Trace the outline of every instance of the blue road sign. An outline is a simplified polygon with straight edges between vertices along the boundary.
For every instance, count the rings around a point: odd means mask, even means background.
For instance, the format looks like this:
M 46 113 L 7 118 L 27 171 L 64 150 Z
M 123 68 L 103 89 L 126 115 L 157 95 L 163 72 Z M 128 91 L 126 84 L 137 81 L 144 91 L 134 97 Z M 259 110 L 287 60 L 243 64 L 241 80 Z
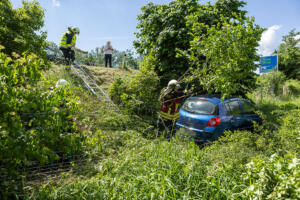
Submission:
M 278 56 L 276 55 L 272 56 L 270 56 L 262 57 L 260 59 L 260 73 L 265 73 L 274 72 L 278 71 Z

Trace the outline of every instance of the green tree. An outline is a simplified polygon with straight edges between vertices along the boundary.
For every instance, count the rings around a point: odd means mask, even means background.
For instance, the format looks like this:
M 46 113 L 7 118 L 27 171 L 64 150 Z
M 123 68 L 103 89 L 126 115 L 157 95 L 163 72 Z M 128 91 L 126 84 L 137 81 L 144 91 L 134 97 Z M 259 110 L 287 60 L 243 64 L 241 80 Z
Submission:
M 147 63 L 147 67 L 154 69 L 157 74 L 163 79 L 161 84 L 165 84 L 170 79 L 179 77 L 190 67 L 195 67 L 189 60 L 187 57 L 182 57 L 178 56 L 178 52 L 186 51 L 190 49 L 190 44 L 194 37 L 191 33 L 193 27 L 187 25 L 188 17 L 194 15 L 199 23 L 204 23 L 210 26 L 221 22 L 221 16 L 225 16 L 229 18 L 233 18 L 236 16 L 232 13 L 237 13 L 244 18 L 246 12 L 239 9 L 245 4 L 243 1 L 235 0 L 218 0 L 213 5 L 209 4 L 203 5 L 199 4 L 197 0 L 175 0 L 166 5 L 157 5 L 150 3 L 142 8 L 142 13 L 138 17 L 139 23 L 137 27 L 140 31 L 136 34 L 137 40 L 133 43 L 138 53 L 144 56 L 144 64 Z M 199 34 L 206 36 L 206 30 L 199 30 Z M 203 56 L 199 55 L 202 60 L 206 60 Z
M 276 54 L 277 53 L 279 57 L 279 70 L 284 72 L 283 73 L 288 77 L 286 78 L 291 78 L 300 80 L 300 32 L 296 32 L 294 28 L 293 30 L 290 31 L 288 35 L 284 36 L 283 37 L 283 42 L 279 47 L 278 51 L 273 52 Z
M 257 65 L 253 62 L 260 59 L 259 58 L 256 51 L 263 29 L 257 25 L 254 24 L 254 18 L 245 18 L 240 15 L 236 15 L 236 19 L 221 17 L 219 21 L 223 21 L 214 26 L 210 26 L 203 23 L 199 23 L 196 17 L 191 17 L 189 23 L 193 30 L 193 34 L 194 39 L 191 43 L 191 49 L 188 56 L 191 62 L 195 64 L 198 67 L 192 71 L 196 74 L 201 86 L 205 89 L 206 92 L 215 93 L 220 93 L 224 96 L 240 95 L 243 96 L 248 92 L 256 87 L 255 78 L 256 76 L 254 72 L 257 67 Z M 204 36 L 197 30 L 206 30 L 207 34 Z M 206 59 L 204 63 L 200 56 L 205 56 Z
M 88 54 L 84 54 L 79 52 L 76 52 L 76 59 L 79 64 L 95 66 L 103 65 L 104 63 L 104 47 L 98 48 L 100 47 L 96 47 L 95 49 L 90 51 Z
M 135 56 L 134 58 L 134 52 L 132 50 L 128 49 L 124 51 L 121 51 L 115 50 L 113 54 L 113 63 L 115 67 L 119 67 L 125 65 L 130 68 L 137 69 L 138 67 L 138 60 Z M 124 63 L 122 62 L 126 62 L 126 64 Z
M 138 17 L 139 23 L 137 27 L 139 31 L 136 35 L 137 39 L 134 43 L 137 52 L 145 57 L 149 56 L 153 57 L 149 67 L 154 69 L 158 74 L 159 76 L 163 76 L 167 78 L 177 77 L 188 68 L 188 60 L 176 57 L 176 49 L 185 50 L 189 48 L 189 42 L 193 39 L 189 34 L 189 30 L 186 26 L 186 22 L 185 17 L 194 12 L 195 12 L 199 5 L 197 0 L 176 0 L 166 5 L 157 5 L 150 3 L 142 8 L 142 13 Z
M 43 28 L 44 22 L 43 18 L 44 16 L 44 11 L 41 7 L 39 3 L 35 1 L 32 2 L 22 1 L 22 7 L 14 9 L 10 1 L 8 0 L 1 0 L 0 5 L 0 44 L 5 47 L 4 52 L 9 55 L 11 55 L 13 51 L 20 55 L 25 52 L 29 53 L 33 53 L 39 56 L 44 55 L 43 47 L 46 45 L 46 32 L 41 31 L 42 26 Z
M 130 67 L 130 68 L 137 69 L 138 69 L 139 65 L 139 58 L 135 57 L 134 52 L 132 50 L 128 49 L 125 51 L 126 57 L 126 65 Z

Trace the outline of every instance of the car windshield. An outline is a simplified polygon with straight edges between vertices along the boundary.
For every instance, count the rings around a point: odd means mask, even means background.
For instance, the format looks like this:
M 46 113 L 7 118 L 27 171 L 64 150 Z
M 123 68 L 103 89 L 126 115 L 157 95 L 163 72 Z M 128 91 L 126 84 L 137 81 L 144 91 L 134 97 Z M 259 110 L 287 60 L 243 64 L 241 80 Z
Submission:
M 211 102 L 203 100 L 195 99 L 191 99 L 189 100 L 188 100 L 183 104 L 182 109 L 184 109 L 186 111 L 197 114 L 206 115 L 217 115 L 218 113 L 218 106 L 215 104 Z

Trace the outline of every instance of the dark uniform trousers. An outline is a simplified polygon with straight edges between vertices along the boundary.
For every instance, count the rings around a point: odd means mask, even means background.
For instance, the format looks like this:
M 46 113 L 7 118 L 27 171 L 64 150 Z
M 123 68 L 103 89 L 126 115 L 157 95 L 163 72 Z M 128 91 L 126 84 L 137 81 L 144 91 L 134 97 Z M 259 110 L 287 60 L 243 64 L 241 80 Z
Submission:
M 65 58 L 68 62 L 74 62 L 75 58 L 75 54 L 74 50 L 73 50 L 70 48 L 60 47 L 61 52 L 62 51 Z

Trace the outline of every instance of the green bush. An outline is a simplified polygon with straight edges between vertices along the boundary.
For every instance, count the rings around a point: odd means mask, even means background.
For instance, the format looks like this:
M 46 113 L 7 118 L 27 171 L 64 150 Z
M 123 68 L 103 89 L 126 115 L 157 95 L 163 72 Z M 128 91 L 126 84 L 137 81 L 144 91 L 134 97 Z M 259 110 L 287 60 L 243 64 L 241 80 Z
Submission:
M 271 72 L 273 73 L 264 74 L 259 77 L 258 77 L 257 81 L 262 87 L 262 88 L 264 95 L 279 96 L 283 95 L 282 94 L 282 88 L 286 79 L 285 75 L 281 72 Z
M 246 165 L 247 171 L 243 176 L 244 181 L 250 183 L 249 187 L 248 187 L 242 192 L 243 198 L 248 199 L 274 199 L 278 200 L 291 199 L 295 199 L 295 200 L 300 198 L 300 164 L 298 156 L 295 154 L 289 154 L 283 157 L 274 154 L 267 160 L 257 159 L 253 161 Z
M 289 80 L 287 80 L 284 84 L 285 87 L 287 87 L 289 97 L 290 96 L 294 96 L 296 97 L 300 95 L 300 81 L 291 79 Z
M 298 103 L 298 107 L 294 110 L 290 110 L 288 115 L 280 118 L 282 125 L 282 127 L 281 128 L 276 135 L 276 139 L 280 145 L 280 147 L 278 144 L 278 148 L 277 152 L 281 152 L 282 154 L 287 151 L 294 151 L 296 152 L 300 150 L 299 138 L 300 132 L 300 107 Z M 292 104 L 290 105 L 286 105 L 289 106 L 296 106 Z M 285 109 L 288 110 L 288 108 Z
M 19 57 L 16 55 L 13 59 L 5 54 L 0 52 L 0 111 L 1 115 L 0 120 L 0 176 L 10 179 L 18 178 L 18 167 L 24 167 L 30 164 L 31 161 L 38 161 L 42 164 L 59 158 L 56 153 L 57 151 L 67 154 L 71 152 L 79 152 L 81 147 L 81 143 L 84 138 L 79 134 L 74 134 L 76 127 L 72 119 L 74 114 L 78 111 L 76 99 L 67 88 L 57 88 L 53 90 L 49 90 L 49 88 L 37 87 L 37 85 L 42 79 L 42 75 L 41 71 L 49 67 L 43 60 L 38 58 L 34 55 L 30 55 L 23 57 Z M 5 192 L 11 192 L 10 189 L 19 189 L 17 184 L 11 188 L 7 186 L 8 182 L 2 180 L 0 185 L 1 191 L 1 196 L 5 197 Z
M 129 78 L 117 78 L 109 89 L 109 94 L 115 102 L 123 107 L 123 109 L 130 113 L 148 113 L 154 110 L 157 110 L 158 104 L 158 99 L 159 91 L 157 91 L 159 80 L 155 72 L 151 71 L 141 68 L 139 72 L 128 79 Z
M 174 139 L 166 141 L 160 139 L 154 140 L 148 140 L 144 138 L 137 132 L 129 131 L 123 132 L 121 144 L 117 157 L 113 156 L 103 160 L 95 165 L 95 176 L 84 178 L 80 176 L 73 178 L 71 183 L 64 179 L 58 184 L 47 184 L 37 189 L 32 195 L 32 199 L 256 199 L 264 199 L 268 197 L 271 199 L 284 198 L 297 199 L 299 195 L 299 161 L 296 154 L 284 156 L 288 152 L 299 152 L 298 138 L 300 125 L 297 121 L 300 112 L 296 110 L 280 118 L 281 126 L 276 130 L 272 130 L 262 127 L 257 127 L 258 134 L 245 131 L 229 132 L 217 141 L 201 149 L 191 142 Z M 273 153 L 277 155 L 272 157 Z

